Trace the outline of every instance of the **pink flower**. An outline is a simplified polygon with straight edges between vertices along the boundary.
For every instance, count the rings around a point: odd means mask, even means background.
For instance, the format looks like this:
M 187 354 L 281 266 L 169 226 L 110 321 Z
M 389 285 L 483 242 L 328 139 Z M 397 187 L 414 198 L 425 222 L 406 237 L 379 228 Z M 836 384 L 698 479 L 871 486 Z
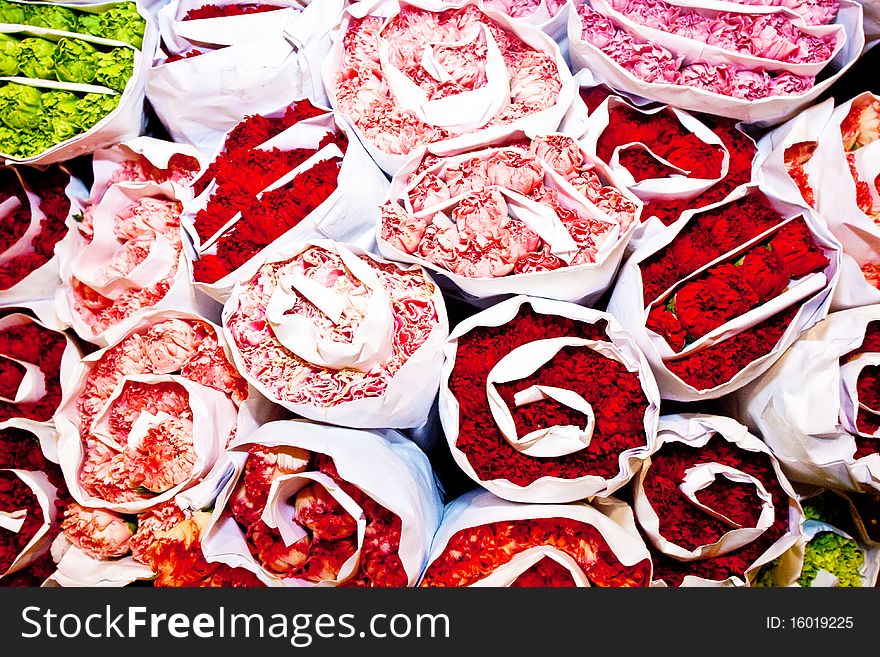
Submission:
M 496 185 L 527 196 L 543 181 L 543 173 L 539 163 L 531 155 L 510 149 L 504 149 L 494 153 L 485 162 L 486 177 L 489 184 Z M 506 208 L 502 197 L 493 197 L 496 206 Z
M 145 564 L 145 557 L 148 550 L 162 534 L 172 529 L 187 518 L 190 514 L 180 509 L 174 500 L 169 500 L 139 515 L 138 518 L 136 531 L 130 542 L 130 546 L 133 558 Z
M 558 173 L 566 179 L 574 177 L 584 158 L 579 146 L 571 137 L 556 134 L 535 137 L 530 144 L 530 150 L 539 158 L 548 164 Z
M 594 10 L 588 4 L 579 4 L 577 10 L 583 25 L 582 34 L 582 38 L 597 47 L 603 50 L 613 42 L 619 39 L 618 34 L 628 35 L 619 31 L 611 20 L 605 17 Z
M 782 72 L 771 78 L 769 92 L 770 96 L 786 96 L 803 94 L 813 87 L 815 83 L 815 77 L 811 77 L 801 76 L 786 72 Z
M 152 326 L 146 333 L 143 340 L 143 353 L 148 366 L 153 373 L 160 374 L 172 373 L 180 369 L 195 349 L 195 333 L 193 327 L 188 323 L 178 319 L 170 319 Z
M 449 188 L 445 182 L 435 174 L 430 173 L 423 176 L 411 193 L 410 198 L 413 208 L 417 213 L 424 209 L 449 200 L 450 196 L 450 192 Z
M 728 65 L 715 65 L 707 63 L 695 63 L 682 68 L 679 83 L 686 86 L 691 86 L 724 95 L 729 95 L 733 81 L 734 69 Z
M 113 512 L 100 509 L 89 509 L 75 503 L 69 505 L 65 510 L 61 528 L 68 540 L 94 559 L 105 560 L 123 556 L 129 552 L 131 539 L 133 535 L 132 529 L 122 516 Z
M 621 64 L 637 77 L 647 82 L 673 84 L 677 82 L 679 77 L 679 68 L 683 59 L 682 56 L 675 56 L 667 49 L 652 43 L 637 44 L 630 59 L 625 61 L 618 60 Z
M 765 98 L 769 95 L 771 82 L 770 76 L 764 71 L 742 70 L 736 70 L 730 86 L 730 95 L 739 98 L 750 100 L 754 100 Z

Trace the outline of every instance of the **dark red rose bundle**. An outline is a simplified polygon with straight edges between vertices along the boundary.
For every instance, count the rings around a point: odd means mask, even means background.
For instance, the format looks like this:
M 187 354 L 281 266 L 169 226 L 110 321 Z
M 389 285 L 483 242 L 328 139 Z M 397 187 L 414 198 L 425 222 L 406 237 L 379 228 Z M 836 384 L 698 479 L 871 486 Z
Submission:
M 590 113 L 586 141 L 592 152 L 610 165 L 632 192 L 644 201 L 642 220 L 647 221 L 654 217 L 667 226 L 677 221 L 683 212 L 705 207 L 723 200 L 736 188 L 752 180 L 752 163 L 756 153 L 755 142 L 740 129 L 734 120 L 702 113 L 688 113 L 676 108 L 653 104 L 639 109 L 602 86 L 582 88 L 581 93 Z
M 658 394 L 647 364 L 631 338 L 610 315 L 571 304 L 518 296 L 484 311 L 459 324 L 447 343 L 440 400 L 441 420 L 455 460 L 471 478 L 506 500 L 537 502 L 566 502 L 596 495 L 607 496 L 625 484 L 653 444 L 659 404 Z
M 508 586 L 514 587 L 551 586 L 644 587 L 650 586 L 652 567 L 647 548 L 636 531 L 631 511 L 625 504 L 612 499 L 602 500 L 595 506 L 584 504 L 516 504 L 504 501 L 485 491 L 473 491 L 447 505 L 442 522 L 433 542 L 430 559 L 420 584 L 425 587 Z
M 769 449 L 743 426 L 728 418 L 705 415 L 675 415 L 665 417 L 660 421 L 659 448 L 644 465 L 635 483 L 633 507 L 638 524 L 651 548 L 655 580 L 670 586 L 697 585 L 706 582 L 751 583 L 761 566 L 777 559 L 777 576 L 791 584 L 800 572 L 797 551 L 789 551 L 799 540 L 803 514 L 794 492 Z
M 248 117 L 227 134 L 224 145 L 194 184 L 195 200 L 185 208 L 184 216 L 198 258 L 194 263 L 194 276 L 198 286 L 220 302 L 225 301 L 241 268 L 271 244 L 276 247 L 314 237 L 330 237 L 355 243 L 372 241 L 372 230 L 379 213 L 378 202 L 387 187 L 387 181 L 359 144 L 350 142 L 347 132 L 336 124 L 333 114 L 304 100 L 273 113 Z
M 765 195 L 756 185 L 743 186 L 723 202 L 702 210 L 687 212 L 676 224 L 646 239 L 622 269 L 608 308 L 634 336 L 651 364 L 664 398 L 683 400 L 718 397 L 747 384 L 769 368 L 788 346 L 828 312 L 832 288 L 838 275 L 841 248 L 824 226 L 809 212 Z
M 43 172 L 6 168 L 0 169 L 0 259 L 0 304 L 7 306 L 52 296 L 58 276 L 58 265 L 55 259 L 55 247 L 67 232 L 65 222 L 71 209 L 71 202 L 65 191 L 67 186 L 73 184 L 79 185 L 78 181 L 73 181 L 68 173 L 56 165 Z

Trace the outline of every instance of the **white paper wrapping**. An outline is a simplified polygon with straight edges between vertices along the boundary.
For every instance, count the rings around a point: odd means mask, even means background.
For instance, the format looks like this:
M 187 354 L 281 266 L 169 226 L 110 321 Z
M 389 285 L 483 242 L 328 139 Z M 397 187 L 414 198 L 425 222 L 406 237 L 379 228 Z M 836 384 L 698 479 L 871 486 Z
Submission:
M 738 417 L 760 434 L 779 460 L 788 476 L 795 480 L 827 487 L 852 491 L 873 492 L 880 490 L 880 451 L 858 459 L 853 458 L 856 448 L 854 439 L 845 426 L 844 408 L 847 403 L 839 359 L 861 346 L 869 322 L 880 320 L 880 304 L 833 313 L 800 338 L 765 375 L 739 392 L 730 405 Z
M 665 340 L 645 327 L 648 311 L 646 307 L 652 300 L 644 299 L 640 263 L 672 242 L 681 230 L 697 215 L 758 191 L 758 185 L 753 183 L 736 188 L 724 201 L 696 210 L 685 211 L 675 223 L 647 238 L 630 257 L 622 268 L 608 306 L 608 312 L 616 317 L 624 327 L 632 333 L 638 345 L 644 352 L 656 377 L 663 399 L 693 401 L 716 398 L 737 390 L 755 379 L 769 368 L 800 335 L 821 320 L 829 311 L 832 294 L 839 276 L 841 258 L 840 245 L 824 224 L 809 210 L 767 195 L 767 201 L 781 214 L 781 221 L 803 215 L 819 247 L 831 261 L 824 273 L 826 280 L 823 284 L 819 274 L 803 278 L 803 285 L 794 285 L 780 295 L 719 327 L 683 350 L 681 354 L 690 354 L 701 348 L 729 339 L 735 340 L 737 333 L 796 303 L 802 305 L 774 348 L 768 353 L 752 361 L 728 381 L 712 388 L 698 390 L 670 371 L 664 363 L 676 355 Z M 702 267 L 684 280 L 689 280 L 728 257 L 724 255 Z M 745 244 L 757 243 L 760 237 Z
M 114 182 L 122 182 L 116 177 L 121 175 L 120 169 L 126 162 L 143 160 L 160 170 L 167 169 L 172 158 L 177 155 L 193 158 L 198 163 L 202 158 L 201 153 L 191 145 L 174 143 L 146 136 L 139 136 L 105 149 L 100 149 L 94 153 L 92 163 L 94 179 L 89 197 L 89 204 L 98 203 Z M 175 198 L 184 202 L 192 198 L 192 187 L 188 184 L 173 180 L 169 180 Z M 125 180 L 126 186 L 149 185 L 149 181 L 137 181 Z M 198 172 L 196 168 L 193 177 Z
M 688 110 L 703 111 L 762 125 L 771 125 L 783 122 L 813 102 L 850 68 L 861 54 L 865 44 L 862 7 L 852 0 L 840 0 L 840 10 L 836 22 L 844 27 L 846 35 L 845 43 L 826 70 L 834 72 L 803 94 L 788 96 L 773 96 L 751 101 L 722 95 L 691 87 L 661 83 L 649 83 L 639 79 L 620 66 L 598 48 L 582 39 L 583 24 L 572 4 L 568 17 L 569 54 L 574 72 L 588 67 L 597 79 L 623 91 Z M 739 10 L 743 5 L 734 6 L 728 3 L 699 2 L 698 7 L 712 5 Z M 746 6 L 748 12 L 761 12 L 761 7 Z M 642 33 L 641 27 L 629 31 L 635 35 Z M 641 40 L 650 41 L 646 34 Z
M 206 52 L 201 55 L 172 62 L 157 59 L 149 72 L 146 88 L 147 97 L 175 142 L 191 143 L 204 152 L 212 151 L 225 132 L 236 125 L 244 116 L 263 113 L 290 104 L 293 100 L 307 97 L 322 103 L 326 98 L 318 71 L 329 47 L 329 30 L 337 22 L 342 0 L 324 2 L 314 3 L 291 18 L 282 32 L 273 31 L 255 40 L 241 41 Z M 268 12 L 262 16 L 272 16 L 273 12 Z
M 241 290 L 250 282 L 243 279 L 238 282 L 224 308 L 223 317 L 224 334 L 237 368 L 261 394 L 300 416 L 319 421 L 360 428 L 408 428 L 423 425 L 439 384 L 442 361 L 441 346 L 449 333 L 443 297 L 435 284 L 432 300 L 439 319 L 425 341 L 388 381 L 381 396 L 365 397 L 325 407 L 287 401 L 271 390 L 248 369 L 229 326 L 232 316 L 239 308 Z M 309 322 L 300 322 L 295 315 L 286 315 L 279 305 L 272 332 L 288 349 L 293 345 L 299 357 L 326 368 L 332 372 L 336 366 L 353 367 L 358 364 L 352 360 L 333 360 L 332 350 L 347 349 L 342 345 L 330 340 L 315 340 L 316 334 L 309 334 Z M 374 297 L 387 296 L 387 292 L 378 286 L 378 279 L 372 280 L 374 268 L 367 272 L 365 263 L 357 256 L 364 256 L 377 263 L 386 262 L 356 247 L 320 240 L 312 240 L 287 247 L 274 252 L 260 266 L 277 262 L 287 262 L 313 245 L 340 254 L 349 267 L 353 264 L 359 270 L 351 272 L 370 288 Z M 375 308 L 376 316 L 367 321 L 362 321 L 354 342 L 364 354 L 373 353 L 374 363 L 382 362 L 384 355 L 380 341 L 389 338 L 391 316 L 383 310 L 384 306 Z M 290 307 L 297 292 L 281 283 L 273 303 Z M 316 294 L 305 293 L 305 297 L 327 315 L 339 300 L 330 299 L 324 304 Z M 397 265 L 402 272 L 421 271 L 413 266 Z M 328 289 L 316 285 L 318 294 Z M 315 349 L 323 353 L 319 360 Z M 271 325 L 272 317 L 266 316 Z M 298 346 L 298 340 L 306 340 Z M 358 355 L 353 352 L 347 358 Z
M 283 579 L 265 570 L 252 556 L 245 542 L 244 533 L 234 519 L 223 511 L 238 481 L 248 456 L 248 450 L 254 446 L 291 446 L 331 456 L 341 479 L 355 486 L 401 519 L 402 527 L 398 553 L 411 586 L 416 583 L 426 561 L 431 540 L 440 522 L 442 504 L 428 460 L 416 446 L 394 431 L 361 431 L 300 421 L 270 422 L 252 434 L 238 438 L 229 445 L 227 456 L 234 473 L 217 499 L 216 508 L 203 539 L 203 551 L 209 562 L 219 562 L 249 570 L 268 586 L 315 586 L 311 582 L 295 577 Z M 293 532 L 284 539 L 293 542 L 298 525 L 290 522 L 289 513 L 280 519 L 276 513 L 290 503 L 288 499 L 303 483 L 295 481 L 305 475 L 290 475 L 272 486 L 278 493 L 271 495 L 263 518 L 266 523 L 283 521 L 286 526 L 280 533 Z M 328 477 L 315 472 L 304 479 L 320 482 L 359 521 L 357 557 L 363 540 L 363 517 L 357 504 L 334 485 Z M 345 564 L 339 578 L 344 579 L 343 571 L 352 572 L 356 563 Z M 339 582 L 326 582 L 322 585 L 332 585 Z
M 518 130 L 544 134 L 556 130 L 576 95 L 573 80 L 561 51 L 553 39 L 533 26 L 514 19 L 499 11 L 484 6 L 483 10 L 489 18 L 524 41 L 528 46 L 551 55 L 556 63 L 562 85 L 556 103 L 547 109 L 527 115 L 507 124 L 464 132 L 435 144 L 446 150 L 475 148 L 506 137 Z M 344 10 L 341 23 L 333 33 L 333 44 L 322 68 L 323 83 L 333 109 L 339 110 L 336 98 L 336 75 L 342 64 L 344 52 L 343 39 L 351 20 L 370 15 L 391 18 L 401 10 L 401 0 L 364 0 L 352 4 Z M 358 136 L 369 154 L 382 170 L 393 175 L 405 164 L 409 156 L 384 152 L 367 138 L 348 116 L 340 112 Z M 480 0 L 406 0 L 403 4 L 431 11 L 436 11 L 478 4 Z M 445 125 L 454 125 L 462 120 L 458 102 L 469 97 L 464 94 L 448 97 L 447 111 L 438 115 Z M 487 109 L 483 116 L 482 126 L 494 114 Z M 564 9 L 559 13 L 564 16 Z
M 465 494 L 449 503 L 444 510 L 442 521 L 432 543 L 428 566 L 442 555 L 450 539 L 460 531 L 496 522 L 550 518 L 565 518 L 590 525 L 600 533 L 616 559 L 625 566 L 631 567 L 651 558 L 632 520 L 632 513 L 627 505 L 613 498 L 598 500 L 592 506 L 584 503 L 570 504 L 519 504 L 503 500 L 486 491 L 476 490 Z M 551 546 L 543 546 L 522 551 L 509 561 L 499 566 L 488 576 L 471 584 L 478 587 L 493 586 L 508 586 L 533 565 L 546 556 L 564 565 L 572 574 L 577 586 L 590 586 L 588 577 L 579 565 L 565 552 Z
M 469 477 L 499 497 L 516 502 L 564 503 L 595 496 L 606 497 L 625 485 L 638 469 L 640 463 L 653 450 L 659 413 L 659 394 L 648 364 L 629 333 L 622 329 L 614 317 L 602 312 L 567 303 L 521 296 L 510 299 L 470 317 L 456 326 L 443 348 L 444 359 L 439 404 L 440 417 L 446 439 L 455 461 Z M 637 372 L 649 405 L 644 418 L 645 442 L 643 446 L 625 451 L 619 455 L 620 472 L 609 480 L 593 474 L 570 480 L 544 476 L 523 487 L 504 479 L 481 480 L 464 453 L 456 445 L 459 434 L 460 405 L 448 385 L 455 365 L 458 339 L 476 327 L 502 326 L 514 318 L 524 304 L 529 304 L 537 313 L 561 316 L 591 324 L 601 321 L 607 321 L 606 335 L 610 340 L 581 346 L 595 349 L 612 359 L 624 363 L 629 371 Z M 538 340 L 513 350 L 497 364 L 490 377 L 500 381 L 504 378 L 497 370 L 513 370 L 515 381 L 524 373 L 531 374 L 564 346 L 588 341 L 561 338 L 557 340 Z M 589 433 L 586 443 L 591 439 L 592 427 L 572 429 L 565 427 L 548 427 L 546 434 L 525 436 L 521 446 L 515 448 L 537 458 L 571 453 L 585 447 L 584 434 Z M 492 409 L 501 434 L 510 433 L 513 418 L 505 417 L 504 409 Z M 567 401 L 573 393 L 567 390 L 552 389 L 549 394 L 563 397 Z M 487 401 L 492 406 L 492 390 L 488 384 Z M 578 395 L 571 405 L 586 402 Z
M 726 465 L 710 461 L 699 462 L 700 452 L 694 451 L 695 464 L 689 468 L 679 487 L 683 495 L 704 512 L 717 518 L 723 518 L 724 509 L 710 509 L 698 502 L 693 495 L 696 491 L 708 485 L 718 476 L 723 476 L 732 481 L 753 486 L 756 493 L 755 506 L 762 509 L 754 528 L 734 526 L 714 543 L 699 546 L 691 551 L 668 540 L 660 533 L 660 520 L 645 491 L 643 482 L 650 472 L 651 460 L 645 461 L 633 488 L 633 507 L 636 519 L 644 534 L 657 550 L 679 561 L 694 561 L 718 557 L 742 547 L 757 539 L 773 524 L 775 517 L 780 515 L 788 518 L 788 531 L 770 546 L 744 573 L 745 579 L 735 575 L 721 582 L 692 575 L 685 576 L 681 586 L 745 586 L 752 580 L 762 566 L 780 557 L 776 572 L 779 583 L 784 586 L 792 583 L 798 576 L 803 555 L 802 549 L 791 549 L 799 544 L 803 522 L 803 511 L 792 488 L 770 450 L 744 426 L 729 418 L 702 414 L 683 414 L 661 417 L 656 450 L 661 453 L 664 445 L 679 442 L 695 448 L 703 447 L 716 435 L 739 448 L 749 452 L 765 454 L 772 464 L 780 485 L 788 497 L 788 508 L 774 508 L 772 498 L 762 483 L 749 474 Z

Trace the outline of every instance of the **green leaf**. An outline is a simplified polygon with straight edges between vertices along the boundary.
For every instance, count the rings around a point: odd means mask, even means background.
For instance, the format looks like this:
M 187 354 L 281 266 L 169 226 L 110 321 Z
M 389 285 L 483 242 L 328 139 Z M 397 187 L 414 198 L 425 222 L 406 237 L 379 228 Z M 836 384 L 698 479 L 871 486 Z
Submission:
M 137 48 L 141 48 L 146 24 L 144 18 L 138 13 L 135 2 L 128 2 L 110 8 L 99 13 L 93 14 L 83 13 L 79 18 L 78 26 L 80 31 L 84 33 L 116 40 L 131 44 Z
M 0 88 L 0 119 L 5 125 L 14 130 L 20 131 L 37 129 L 39 120 L 42 107 L 40 90 L 31 86 L 9 83 Z
M 76 12 L 70 9 L 64 7 L 48 5 L 32 5 L 26 20 L 26 24 L 41 27 L 72 32 L 76 31 L 78 21 Z
M 77 39 L 71 39 L 63 38 L 57 43 L 55 55 L 55 73 L 58 80 L 68 82 L 90 84 L 94 82 L 97 74 L 100 54 L 94 46 L 87 42 Z
M 46 39 L 35 37 L 22 39 L 19 43 L 19 70 L 21 75 L 31 78 L 46 80 L 55 80 L 55 43 Z
M 19 41 L 16 39 L 5 34 L 0 34 L 0 75 L 5 76 L 14 76 L 18 74 L 19 68 Z
M 118 47 L 106 53 L 99 53 L 96 81 L 101 84 L 116 91 L 122 92 L 125 88 L 134 71 L 134 51 L 128 48 Z

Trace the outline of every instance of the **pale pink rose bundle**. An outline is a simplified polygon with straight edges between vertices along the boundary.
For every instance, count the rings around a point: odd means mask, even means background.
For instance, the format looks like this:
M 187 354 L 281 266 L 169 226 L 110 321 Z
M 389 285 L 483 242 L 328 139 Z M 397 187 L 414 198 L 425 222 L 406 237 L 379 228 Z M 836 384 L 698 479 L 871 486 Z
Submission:
M 519 121 L 539 121 L 547 124 L 545 129 L 555 130 L 573 97 L 570 75 L 555 42 L 532 26 L 517 24 L 487 15 L 474 3 L 437 12 L 414 4 L 381 3 L 364 16 L 347 15 L 343 21 L 341 35 L 325 67 L 324 78 L 332 104 L 355 125 L 376 160 L 387 172 L 397 168 L 394 158 L 401 159 L 417 146 L 461 138 L 477 141 L 484 131 L 493 131 L 493 136 L 513 129 Z
M 250 279 L 238 281 L 223 311 L 224 331 L 237 366 L 250 383 L 267 398 L 307 418 L 346 426 L 407 428 L 422 425 L 439 386 L 440 348 L 448 333 L 446 313 L 440 290 L 421 268 L 390 263 L 357 248 L 328 241 L 320 240 L 293 245 L 271 255 Z
M 582 38 L 597 48 L 637 78 L 646 82 L 693 87 L 721 95 L 748 100 L 801 94 L 814 86 L 816 76 L 798 74 L 777 66 L 771 72 L 761 66 L 748 67 L 738 61 L 724 62 L 717 54 L 712 62 L 687 57 L 684 52 L 674 52 L 637 34 L 619 21 L 601 13 L 587 2 L 576 7 L 583 24 Z M 822 37 L 806 34 L 782 14 L 734 14 L 722 12 L 707 14 L 665 3 L 648 3 L 643 0 L 612 0 L 608 5 L 635 25 L 646 26 L 698 43 L 710 44 L 736 55 L 794 64 L 828 62 L 836 51 L 836 37 L 833 33 Z
M 423 259 L 440 269 L 471 278 L 491 278 L 553 270 L 561 267 L 595 263 L 604 243 L 621 239 L 637 219 L 638 206 L 614 187 L 603 183 L 594 165 L 571 138 L 557 133 L 506 146 L 479 150 L 441 159 L 429 154 L 420 163 L 404 196 L 384 205 L 379 239 L 395 249 Z M 564 231 L 570 239 L 561 246 L 554 238 Z

